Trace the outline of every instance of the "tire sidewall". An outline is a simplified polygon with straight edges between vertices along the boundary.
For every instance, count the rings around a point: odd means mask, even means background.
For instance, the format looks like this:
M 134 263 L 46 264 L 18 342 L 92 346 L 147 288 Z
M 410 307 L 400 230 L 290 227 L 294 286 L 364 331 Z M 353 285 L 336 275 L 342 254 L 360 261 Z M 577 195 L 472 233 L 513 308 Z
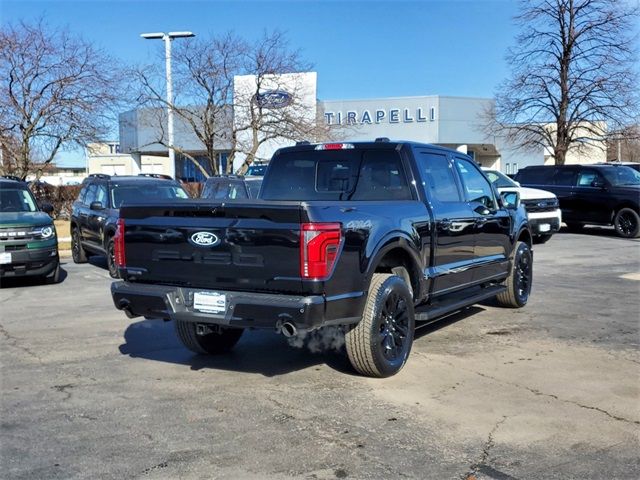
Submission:
M 408 358 L 413 344 L 415 325 L 415 320 L 412 296 L 410 291 L 403 279 L 397 276 L 390 276 L 379 288 L 375 295 L 371 300 L 375 302 L 373 311 L 374 317 L 369 334 L 371 339 L 371 352 L 376 366 L 380 373 L 385 377 L 393 375 L 402 369 Z M 403 354 L 397 359 L 391 361 L 384 357 L 382 351 L 382 347 L 377 340 L 382 321 L 381 314 L 381 309 L 389 295 L 394 292 L 398 292 L 404 300 L 407 306 L 408 320 L 408 327 L 407 334 L 403 348 Z
M 637 238 L 640 230 L 640 216 L 632 209 L 627 207 L 619 210 L 616 214 L 614 221 L 614 226 L 617 234 L 624 238 Z M 621 230 L 620 223 L 620 217 L 625 213 L 630 213 L 634 219 L 636 225 L 634 230 L 630 234 L 626 234 Z
M 82 250 L 81 252 L 82 247 L 80 243 L 78 228 L 74 228 L 71 233 L 72 239 L 72 243 L 71 247 L 72 253 L 72 258 L 75 263 L 82 263 Z
M 519 242 L 514 258 L 513 269 L 512 275 L 514 276 L 514 281 L 512 282 L 513 294 L 519 307 L 526 305 L 531 292 L 533 279 L 533 259 L 532 252 L 528 244 L 524 242 Z M 529 271 L 529 285 L 526 294 L 526 296 L 519 293 L 518 282 L 516 281 L 518 273 L 518 265 L 523 255 L 528 256 L 530 268 Z
M 118 268 L 115 264 L 113 249 L 115 248 L 113 238 L 110 238 L 107 243 L 106 254 L 107 265 L 109 273 L 112 278 L 119 278 Z

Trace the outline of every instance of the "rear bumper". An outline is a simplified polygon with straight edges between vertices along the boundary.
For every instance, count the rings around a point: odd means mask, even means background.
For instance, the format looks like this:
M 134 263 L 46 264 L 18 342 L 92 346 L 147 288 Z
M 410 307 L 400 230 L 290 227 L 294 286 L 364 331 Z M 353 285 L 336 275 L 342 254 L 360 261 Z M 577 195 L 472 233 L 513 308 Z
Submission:
M 112 298 L 117 309 L 124 310 L 130 316 L 139 316 L 186 321 L 203 324 L 211 324 L 244 328 L 279 328 L 285 322 L 291 323 L 300 331 L 312 330 L 327 325 L 338 325 L 356 323 L 360 318 L 365 297 L 362 291 L 333 297 L 327 297 L 320 295 L 298 296 L 232 291 L 214 291 L 226 295 L 226 311 L 219 313 L 204 313 L 194 309 L 194 294 L 200 292 L 215 292 L 201 289 L 159 285 L 143 284 L 121 281 L 111 283 Z
M 5 264 L 0 264 L 0 278 L 8 278 L 30 276 L 44 276 L 49 274 L 54 271 L 59 262 L 59 257 L 57 247 L 52 248 L 32 249 L 27 249 L 11 251 L 11 263 Z

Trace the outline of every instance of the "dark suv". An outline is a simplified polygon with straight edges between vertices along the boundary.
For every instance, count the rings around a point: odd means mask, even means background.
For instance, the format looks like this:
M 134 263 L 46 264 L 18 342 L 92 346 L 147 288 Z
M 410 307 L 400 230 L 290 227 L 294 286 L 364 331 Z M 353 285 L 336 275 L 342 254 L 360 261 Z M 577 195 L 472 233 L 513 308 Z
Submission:
M 70 223 L 72 255 L 74 263 L 85 263 L 89 254 L 106 255 L 110 275 L 116 279 L 118 275 L 114 257 L 113 238 L 116 232 L 120 206 L 124 203 L 135 201 L 139 203 L 150 200 L 165 200 L 190 198 L 178 182 L 167 176 L 151 174 L 143 174 L 136 176 L 111 176 L 103 174 L 91 174 L 83 183 L 83 188 L 73 205 Z
M 251 176 L 243 177 L 235 176 L 216 176 L 208 178 L 204 186 L 201 196 L 202 198 L 217 199 L 254 199 L 258 197 L 263 178 L 262 176 Z
M 573 231 L 580 231 L 585 224 L 606 225 L 614 225 L 617 233 L 624 238 L 637 238 L 640 234 L 640 172 L 625 166 L 612 164 L 595 164 L 591 165 L 534 166 L 520 169 L 515 179 L 523 186 L 539 188 L 551 191 L 558 197 L 563 218 L 569 229 Z
M 13 180 L 14 177 L 0 177 L 0 282 L 5 278 L 29 276 L 34 277 L 41 277 L 51 283 L 58 283 L 60 276 L 60 269 L 56 230 L 52 220 L 49 214 L 54 210 L 50 204 L 43 203 L 40 207 L 25 182 Z

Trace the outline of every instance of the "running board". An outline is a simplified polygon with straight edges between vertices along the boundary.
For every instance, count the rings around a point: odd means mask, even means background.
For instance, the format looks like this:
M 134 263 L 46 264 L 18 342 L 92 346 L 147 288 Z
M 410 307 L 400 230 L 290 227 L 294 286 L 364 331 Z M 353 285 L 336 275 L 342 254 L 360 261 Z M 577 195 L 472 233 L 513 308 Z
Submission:
M 506 291 L 506 286 L 498 285 L 483 288 L 473 295 L 462 297 L 454 297 L 447 300 L 442 300 L 430 305 L 419 307 L 415 313 L 415 321 L 430 321 L 442 316 L 449 314 L 485 300 L 494 297 L 498 294 Z

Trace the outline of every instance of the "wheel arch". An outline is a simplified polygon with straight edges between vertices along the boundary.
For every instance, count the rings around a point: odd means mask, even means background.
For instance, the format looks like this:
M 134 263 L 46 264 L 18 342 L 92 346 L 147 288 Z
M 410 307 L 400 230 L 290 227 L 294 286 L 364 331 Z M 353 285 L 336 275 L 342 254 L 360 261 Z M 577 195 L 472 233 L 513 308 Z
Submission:
M 420 264 L 420 254 L 412 248 L 408 240 L 402 237 L 396 237 L 386 241 L 376 252 L 371 258 L 367 272 L 365 283 L 367 291 L 374 273 L 397 273 L 393 270 L 398 267 L 402 267 L 407 271 L 414 298 L 420 298 L 422 287 L 422 281 L 423 273 Z

